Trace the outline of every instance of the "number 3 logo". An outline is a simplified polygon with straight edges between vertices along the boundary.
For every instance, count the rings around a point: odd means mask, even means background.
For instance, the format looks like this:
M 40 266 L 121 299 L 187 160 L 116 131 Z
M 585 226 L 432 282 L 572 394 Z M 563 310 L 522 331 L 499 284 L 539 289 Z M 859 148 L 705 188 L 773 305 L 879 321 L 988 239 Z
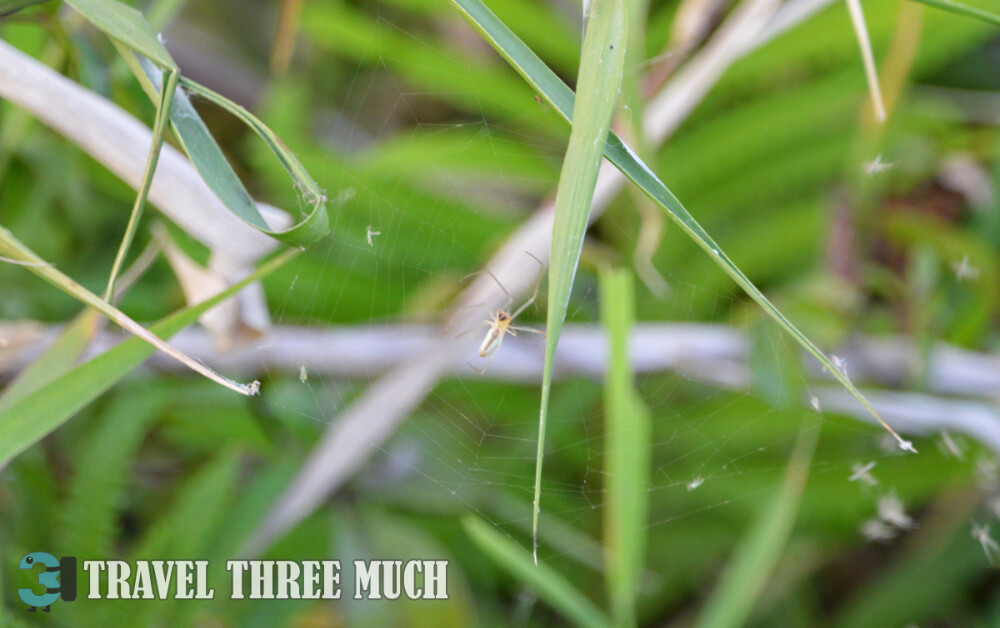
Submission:
M 34 552 L 25 556 L 20 563 L 20 569 L 33 569 L 36 564 L 44 565 L 45 569 L 37 574 L 37 583 L 45 587 L 45 593 L 39 595 L 29 588 L 22 588 L 17 591 L 22 601 L 29 606 L 28 611 L 33 612 L 42 607 L 45 612 L 50 612 L 50 605 L 61 597 L 66 601 L 73 601 L 76 597 L 76 557 L 64 557 L 60 560 L 45 552 Z

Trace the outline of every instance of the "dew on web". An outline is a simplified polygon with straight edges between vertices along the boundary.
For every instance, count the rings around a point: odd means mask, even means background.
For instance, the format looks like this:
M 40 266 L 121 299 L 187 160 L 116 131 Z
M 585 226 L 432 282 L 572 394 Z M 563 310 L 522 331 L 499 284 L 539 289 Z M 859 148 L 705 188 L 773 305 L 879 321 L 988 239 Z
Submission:
M 1000 544 L 990 535 L 990 524 L 979 525 L 976 521 L 971 521 L 972 528 L 971 533 L 972 537 L 979 542 L 989 564 L 994 567 L 997 563 L 997 557 L 1000 552 Z
M 885 542 L 897 537 L 898 531 L 896 528 L 878 519 L 870 519 L 863 521 L 859 528 L 859 532 L 866 541 L 871 542 Z
M 979 279 L 980 273 L 979 268 L 971 265 L 968 254 L 964 254 L 961 260 L 953 263 L 952 265 L 956 278 L 960 281 L 975 281 Z
M 890 493 L 881 497 L 878 502 L 878 516 L 880 520 L 887 524 L 895 527 L 901 530 L 907 530 L 912 528 L 916 525 L 912 517 L 906 514 L 903 503 L 895 493 Z
M 961 461 L 965 459 L 965 453 L 968 449 L 968 444 L 964 438 L 953 437 L 948 430 L 942 430 L 940 433 L 939 449 L 944 455 L 949 456 Z
M 891 169 L 896 164 L 883 161 L 883 154 L 879 154 L 872 160 L 864 165 L 864 170 L 869 176 L 885 172 Z
M 858 463 L 853 464 L 851 468 L 851 474 L 848 481 L 870 486 L 874 486 L 879 483 L 870 472 L 877 464 L 873 461 L 866 464 Z

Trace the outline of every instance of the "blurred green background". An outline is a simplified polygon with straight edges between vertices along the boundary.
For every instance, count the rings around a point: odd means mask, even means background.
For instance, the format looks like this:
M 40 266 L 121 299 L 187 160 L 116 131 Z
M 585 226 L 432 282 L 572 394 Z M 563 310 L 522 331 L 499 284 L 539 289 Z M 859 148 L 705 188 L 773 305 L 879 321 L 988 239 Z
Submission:
M 262 397 L 245 399 L 191 375 L 142 367 L 4 469 L 0 486 L 3 625 L 138 626 L 544 625 L 573 623 L 534 588 L 489 559 L 461 524 L 470 513 L 528 549 L 539 387 L 471 373 L 445 378 L 346 486 L 264 552 L 269 559 L 440 558 L 451 560 L 448 602 L 261 601 L 57 603 L 50 616 L 28 616 L 15 591 L 30 576 L 16 564 L 30 550 L 106 559 L 235 558 L 327 428 L 378 376 L 332 377 L 262 366 Z M 980 368 L 1000 370 L 1000 160 L 1000 29 L 984 22 L 897 0 L 872 0 L 863 6 L 885 87 L 902 89 L 883 128 L 870 122 L 864 71 L 846 7 L 837 2 L 735 63 L 662 148 L 643 151 L 648 163 L 740 267 L 808 336 L 830 351 L 871 338 L 903 337 L 915 347 L 915 363 L 891 382 L 857 382 L 954 398 L 928 389 L 934 348 L 942 343 L 994 357 Z M 416 0 L 216 0 L 129 2 L 157 21 L 183 73 L 255 111 L 298 156 L 330 198 L 351 187 L 354 197 L 330 209 L 331 235 L 263 282 L 273 325 L 324 328 L 441 322 L 466 273 L 477 271 L 555 188 L 569 129 L 447 3 Z M 816 414 L 800 400 L 821 376 L 684 234 L 668 223 L 651 262 L 671 290 L 665 299 L 640 279 L 635 282 L 636 317 L 642 324 L 696 322 L 730 327 L 750 338 L 750 383 L 728 390 L 677 372 L 643 372 L 635 381 L 651 422 L 649 477 L 634 488 L 649 498 L 645 562 L 636 603 L 636 625 L 688 626 L 705 617 L 721 578 L 784 482 L 799 431 L 820 430 L 794 526 L 753 600 L 750 626 L 984 626 L 1000 624 L 1000 580 L 972 526 L 996 522 L 996 453 L 957 433 L 958 457 L 934 430 L 914 440 L 921 454 L 905 457 L 883 446 L 880 429 L 836 413 Z M 135 192 L 67 140 L 0 101 L 0 223 L 47 260 L 95 292 L 103 289 Z M 607 608 L 602 537 L 608 502 L 601 379 L 568 373 L 555 384 L 545 472 L 542 562 L 601 608 Z M 57 60 L 55 68 L 151 124 L 155 110 L 103 36 L 51 1 L 0 19 L 0 38 L 33 56 Z M 591 228 L 569 312 L 571 323 L 599 325 L 598 267 L 609 264 L 632 269 L 649 202 L 626 187 Z M 573 84 L 583 29 L 578 5 L 571 1 L 490 0 L 486 4 L 561 76 Z M 201 113 L 252 194 L 280 207 L 296 208 L 300 198 L 263 144 L 220 110 L 198 102 Z M 80 305 L 19 267 L 0 263 L 0 319 L 54 325 L 77 315 Z M 711 2 L 651 2 L 639 63 L 625 69 L 632 81 L 690 57 L 676 49 L 679 15 L 708 11 Z M 124 297 L 120 307 L 137 321 L 152 321 L 185 306 L 184 294 L 162 257 Z M 914 524 L 877 543 L 862 533 L 888 495 L 898 496 Z M 173 226 L 170 233 L 193 258 L 203 262 L 208 252 Z M 967 395 L 999 416 L 997 389 Z M 848 479 L 871 460 L 877 487 Z M 148 211 L 135 251 L 148 241 L 159 212 Z M 539 327 L 543 302 L 522 314 L 521 323 Z M 280 23 L 290 29 L 295 53 L 282 49 Z

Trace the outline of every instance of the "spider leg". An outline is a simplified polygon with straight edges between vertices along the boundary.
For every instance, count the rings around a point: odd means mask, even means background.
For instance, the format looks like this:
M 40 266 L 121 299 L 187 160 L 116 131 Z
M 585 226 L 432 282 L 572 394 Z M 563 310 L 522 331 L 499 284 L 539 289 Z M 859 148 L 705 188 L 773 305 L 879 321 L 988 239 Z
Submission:
M 456 314 L 448 323 L 448 329 L 451 329 L 451 325 L 458 317 L 457 312 L 463 312 L 467 310 L 471 309 L 475 307 L 482 307 L 491 318 L 493 317 L 493 310 L 491 310 L 489 306 L 484 303 L 480 302 L 481 303 L 473 303 L 470 305 L 464 305 L 456 310 Z
M 493 314 L 493 310 L 484 302 L 477 303 L 466 305 L 459 308 L 458 307 L 458 311 L 462 311 L 467 310 L 473 308 L 477 308 L 481 307 L 485 309 L 491 315 Z
M 467 364 L 471 369 L 475 371 L 481 375 L 485 375 L 486 371 L 492 363 L 492 362 L 496 357 L 498 351 L 494 351 L 484 367 L 480 369 L 475 368 L 472 364 L 467 362 Z
M 487 269 L 482 270 L 473 272 L 463 277 L 458 281 L 463 282 L 470 278 L 484 273 L 489 275 L 497 284 L 504 293 L 512 302 L 513 298 L 495 275 L 491 271 Z
M 484 320 L 483 322 L 462 332 L 454 337 L 455 341 L 456 340 L 463 337 L 473 332 L 478 330 L 485 324 L 489 324 L 492 322 L 488 320 Z
M 483 307 L 487 313 L 492 318 L 494 315 L 494 311 L 490 309 L 486 304 L 481 302 L 481 303 L 472 304 L 461 307 L 458 311 L 463 311 L 472 308 L 479 307 Z M 446 331 L 450 331 L 458 316 L 457 312 L 449 321 L 446 327 Z M 467 329 L 457 336 L 454 337 L 457 339 L 479 328 L 481 324 L 469 329 Z M 491 321 L 484 321 L 488 323 Z
M 544 272 L 544 264 L 536 257 L 526 251 L 526 253 L 534 259 L 540 266 L 533 290 L 532 296 L 519 307 L 511 316 L 512 321 L 515 318 L 528 307 L 534 303 L 537 297 Z
M 545 335 L 545 332 L 543 331 L 527 327 L 516 326 L 512 326 L 508 329 L 513 329 L 519 331 L 533 333 L 541 335 Z
M 528 307 L 533 304 L 535 300 L 535 296 L 533 296 L 525 302 L 510 316 L 512 320 L 514 319 L 522 312 Z

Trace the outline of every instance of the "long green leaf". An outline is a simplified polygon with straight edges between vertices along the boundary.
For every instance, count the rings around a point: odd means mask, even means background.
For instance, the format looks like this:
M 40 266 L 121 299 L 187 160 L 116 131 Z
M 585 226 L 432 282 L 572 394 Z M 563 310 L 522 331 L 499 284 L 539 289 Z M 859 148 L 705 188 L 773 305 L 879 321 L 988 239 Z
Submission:
M 151 27 L 139 11 L 116 0 L 66 0 L 66 2 L 82 15 L 89 22 L 113 39 L 151 59 L 160 67 L 179 73 L 178 67 Z
M 1000 25 L 1000 14 L 986 11 L 975 7 L 971 7 L 951 0 L 913 0 L 915 1 L 936 8 L 957 14 L 982 20 L 989 23 Z
M 204 97 L 234 114 L 264 140 L 266 144 L 292 178 L 294 186 L 302 193 L 309 208 L 299 222 L 282 231 L 272 230 L 260 214 L 257 205 L 225 157 L 183 89 L 174 91 L 171 125 L 182 147 L 206 183 L 229 210 L 251 226 L 283 243 L 293 246 L 306 246 L 319 240 L 330 232 L 325 195 L 295 156 L 266 125 L 242 107 L 214 92 L 186 78 L 181 78 L 184 87 Z M 159 99 L 160 69 L 140 58 L 133 66 L 133 71 L 153 101 Z
M 19 264 L 75 299 L 103 314 L 127 331 L 136 336 L 207 378 L 236 392 L 249 396 L 256 394 L 259 383 L 241 384 L 224 377 L 179 351 L 133 320 L 112 304 L 102 299 L 45 261 L 20 241 L 6 228 L 0 227 L 0 253 L 12 256 L 8 261 Z
M 171 125 L 179 142 L 202 177 L 219 199 L 235 214 L 249 224 L 260 230 L 267 232 L 270 228 L 259 212 L 257 205 L 225 157 L 184 90 L 175 90 L 171 115 Z M 137 59 L 133 71 L 149 96 L 154 101 L 160 97 L 157 86 L 161 84 L 162 71 L 146 59 Z M 123 55 L 127 62 L 135 58 L 130 55 Z
M 5 387 L 0 398 L 0 415 L 18 401 L 47 385 L 70 370 L 90 343 L 95 333 L 100 327 L 101 315 L 94 310 L 85 309 L 66 325 L 59 337 L 41 356 L 18 374 L 17 378 Z
M 122 55 L 157 107 L 157 131 L 161 131 L 163 118 L 168 115 L 172 128 L 201 176 L 227 208 L 249 225 L 284 243 L 295 246 L 306 246 L 328 234 L 329 222 L 325 205 L 326 197 L 290 151 L 266 126 L 243 109 L 214 92 L 180 76 L 178 67 L 149 24 L 140 12 L 115 0 L 67 0 L 83 17 L 114 40 Z M 292 177 L 294 183 L 304 196 L 310 209 L 298 223 L 283 231 L 272 231 L 259 212 L 252 198 L 238 178 L 187 97 L 174 87 L 181 80 L 185 86 L 233 112 L 263 138 Z M 145 177 L 136 205 L 140 209 L 145 197 L 144 192 L 152 176 L 148 168 L 149 181 Z M 154 169 L 159 146 L 155 138 L 150 163 Z M 152 62 L 144 64 L 130 53 L 134 50 Z M 126 249 L 132 230 L 129 230 L 121 248 Z M 130 227 L 141 214 L 134 210 Z M 169 75 L 166 81 L 159 75 L 163 70 Z
M 162 95 L 158 103 L 150 147 L 144 172 L 127 226 L 112 266 L 104 296 L 104 301 L 111 301 L 114 294 L 116 280 L 123 266 L 128 252 L 138 228 L 152 183 L 169 122 L 173 101 L 170 96 L 176 91 L 179 75 L 175 70 L 163 74 Z
M 192 92 L 204 97 L 230 112 L 250 127 L 268 146 L 278 158 L 282 165 L 291 177 L 300 193 L 304 195 L 307 202 L 312 205 L 325 202 L 326 198 L 315 182 L 292 152 L 288 150 L 274 132 L 259 119 L 242 106 L 199 84 L 187 78 L 182 78 L 182 85 Z
M 535 558 L 537 564 L 537 534 L 546 430 L 554 357 L 565 318 L 586 230 L 598 172 L 616 104 L 624 66 L 626 31 L 626 12 L 623 0 L 593 0 L 583 46 L 578 81 L 580 96 L 573 117 L 573 125 L 557 189 L 554 217 L 549 275 L 545 357 L 537 450 L 533 516 L 533 542 Z
M 745 625 L 761 592 L 770 577 L 791 533 L 798 511 L 819 433 L 819 423 L 814 414 L 809 416 L 800 432 L 790 459 L 784 483 L 772 502 L 767 504 L 738 548 L 731 564 L 723 575 L 718 588 L 706 603 L 705 610 L 698 623 L 698 628 L 725 628 Z
M 651 419 L 633 384 L 633 372 L 629 354 L 629 342 L 634 320 L 634 290 L 631 274 L 624 270 L 602 269 L 600 274 L 601 320 L 607 334 L 609 348 L 604 397 L 605 447 L 605 481 L 606 507 L 604 514 L 604 545 L 608 595 L 616 627 L 636 626 L 635 602 L 638 586 L 644 566 L 649 503 Z
M 140 338 L 133 337 L 67 373 L 43 388 L 25 397 L 0 414 L 0 465 L 5 463 L 52 431 L 138 366 L 155 351 L 153 347 Z M 161 337 L 169 337 L 195 321 L 202 314 L 239 291 L 247 285 L 271 273 L 297 254 L 298 250 L 292 250 L 277 257 L 262 266 L 253 274 L 219 294 L 198 304 L 172 314 L 150 328 L 151 332 Z
M 770 316 L 837 379 L 897 441 L 902 449 L 915 452 L 912 443 L 901 438 L 884 420 L 870 403 L 839 368 L 780 312 L 751 282 L 644 162 L 612 132 L 604 149 L 605 156 L 626 176 L 667 212 L 668 216 L 690 237 Z M 572 91 L 479 0 L 452 0 L 487 41 L 535 88 L 542 97 L 568 121 L 572 121 L 574 96 Z
M 564 579 L 562 575 L 547 565 L 534 565 L 532 556 L 509 538 L 478 517 L 468 516 L 462 522 L 464 528 L 477 547 L 519 581 L 524 583 L 536 591 L 541 598 L 575 624 L 589 628 L 600 628 L 610 626 L 612 621 L 585 596 Z
M 163 345 L 155 336 L 150 336 L 109 303 L 113 296 L 115 283 L 139 224 L 158 161 L 161 147 L 164 140 L 171 107 L 172 99 L 163 98 L 158 105 L 153 137 L 144 174 L 125 233 L 112 267 L 103 301 L 43 262 L 9 232 L 5 230 L 0 231 L 0 249 L 13 250 L 17 262 L 25 262 L 37 274 L 64 291 L 106 315 L 134 333 L 154 344 Z M 174 91 L 179 77 L 176 65 L 149 25 L 138 11 L 113 0 L 73 0 L 69 3 L 89 20 L 116 41 L 140 51 L 168 70 L 163 79 L 163 91 L 166 95 Z M 214 374 L 192 363 L 192 368 L 214 379 Z M 220 378 L 219 382 L 231 387 L 231 382 Z M 172 355 L 177 353 L 164 346 L 159 346 Z M 52 359 L 67 357 L 56 353 Z M 185 356 L 178 355 L 178 359 L 185 363 Z M 71 343 L 66 349 L 73 349 Z

